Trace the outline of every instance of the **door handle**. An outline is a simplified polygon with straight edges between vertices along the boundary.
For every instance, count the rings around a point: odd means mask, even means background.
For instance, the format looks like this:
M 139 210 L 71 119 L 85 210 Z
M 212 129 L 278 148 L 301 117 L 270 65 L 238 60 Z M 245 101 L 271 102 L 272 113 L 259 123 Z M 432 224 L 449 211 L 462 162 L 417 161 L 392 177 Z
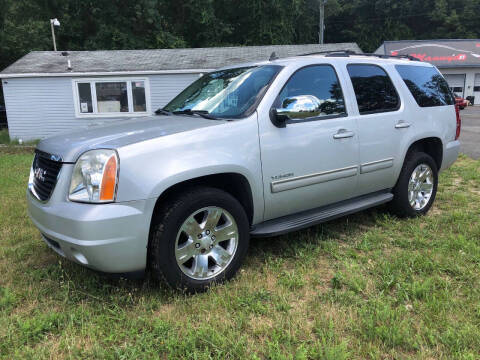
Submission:
M 355 135 L 354 132 L 350 131 L 349 131 L 346 129 L 339 129 L 337 133 L 333 135 L 334 140 L 335 139 L 339 139 L 350 138 L 354 136 Z
M 410 127 L 410 123 L 408 123 L 402 120 L 400 120 L 395 126 L 396 129 L 401 129 Z

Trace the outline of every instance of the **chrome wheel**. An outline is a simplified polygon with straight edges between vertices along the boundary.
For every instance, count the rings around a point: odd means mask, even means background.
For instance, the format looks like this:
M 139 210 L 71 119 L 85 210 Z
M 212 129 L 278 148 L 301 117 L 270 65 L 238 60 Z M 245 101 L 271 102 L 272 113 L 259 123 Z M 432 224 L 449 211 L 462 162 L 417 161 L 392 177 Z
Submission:
M 409 181 L 408 190 L 408 199 L 411 206 L 414 210 L 421 210 L 428 204 L 431 197 L 433 193 L 434 181 L 433 171 L 428 165 L 424 164 L 420 164 L 413 171 Z
M 225 270 L 232 260 L 237 249 L 239 234 L 236 222 L 231 214 L 224 209 L 211 206 L 199 210 L 190 215 L 181 226 L 176 238 L 175 249 L 175 255 L 177 263 L 182 272 L 189 277 L 196 280 L 206 280 L 216 276 Z

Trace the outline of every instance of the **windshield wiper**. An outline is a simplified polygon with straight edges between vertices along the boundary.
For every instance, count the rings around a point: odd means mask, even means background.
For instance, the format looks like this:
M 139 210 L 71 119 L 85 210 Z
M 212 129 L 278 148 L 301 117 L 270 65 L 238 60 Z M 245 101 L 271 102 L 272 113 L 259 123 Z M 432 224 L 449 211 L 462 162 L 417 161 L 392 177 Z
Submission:
M 200 110 L 184 109 L 186 110 L 173 111 L 173 114 L 181 114 L 194 115 L 198 115 L 202 117 L 207 119 L 218 120 L 218 118 L 212 115 L 210 115 L 208 111 L 204 110 Z
M 155 114 L 160 115 L 160 114 L 163 115 L 168 115 L 166 116 L 172 115 L 172 113 L 168 111 L 163 109 L 164 108 L 160 108 L 155 111 Z

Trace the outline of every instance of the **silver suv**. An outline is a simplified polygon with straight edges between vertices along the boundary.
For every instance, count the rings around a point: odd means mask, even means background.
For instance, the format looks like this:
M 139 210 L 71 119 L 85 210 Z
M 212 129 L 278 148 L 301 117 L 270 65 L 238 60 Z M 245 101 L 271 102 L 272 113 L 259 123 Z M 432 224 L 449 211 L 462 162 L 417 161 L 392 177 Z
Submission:
M 31 172 L 27 194 L 29 214 L 48 245 L 60 255 L 95 270 L 111 273 L 136 273 L 150 269 L 153 276 L 164 279 L 175 288 L 197 291 L 234 276 L 246 257 L 250 236 L 273 236 L 308 227 L 344 215 L 389 202 L 392 211 L 401 216 L 424 215 L 435 200 L 439 171 L 448 167 L 456 160 L 459 150 L 460 119 L 447 83 L 434 66 L 405 58 L 332 53 L 316 54 L 241 65 L 218 70 L 201 77 L 151 117 L 130 119 L 46 139 L 38 144 Z

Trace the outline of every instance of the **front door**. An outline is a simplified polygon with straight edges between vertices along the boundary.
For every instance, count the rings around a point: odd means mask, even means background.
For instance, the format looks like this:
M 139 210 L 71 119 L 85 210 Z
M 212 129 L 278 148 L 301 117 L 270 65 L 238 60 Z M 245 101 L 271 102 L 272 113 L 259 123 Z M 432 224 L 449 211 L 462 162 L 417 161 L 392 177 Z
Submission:
M 302 67 L 292 75 L 280 92 L 272 107 L 289 117 L 285 127 L 277 127 L 272 123 L 268 113 L 264 111 L 259 114 L 261 154 L 264 184 L 265 212 L 265 220 L 318 207 L 353 197 L 356 189 L 358 172 L 358 141 L 356 123 L 347 113 L 341 85 L 333 66 L 325 64 Z

